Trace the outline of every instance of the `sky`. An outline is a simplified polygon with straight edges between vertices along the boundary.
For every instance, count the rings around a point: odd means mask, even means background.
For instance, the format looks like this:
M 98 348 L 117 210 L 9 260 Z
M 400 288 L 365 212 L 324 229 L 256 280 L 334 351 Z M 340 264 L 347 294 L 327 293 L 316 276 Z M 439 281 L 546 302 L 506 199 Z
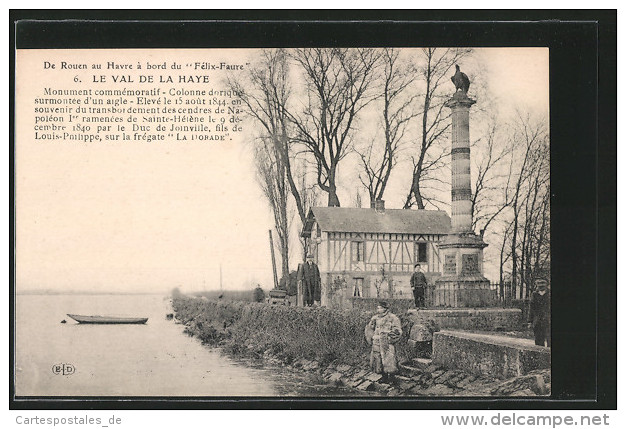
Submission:
M 30 289 L 79 290 L 102 292 L 161 292 L 176 287 L 189 291 L 219 289 L 221 266 L 224 289 L 240 289 L 258 283 L 270 289 L 272 277 L 268 233 L 273 224 L 271 213 L 256 181 L 248 132 L 221 144 L 165 142 L 158 144 L 133 143 L 83 144 L 35 142 L 32 138 L 32 99 L 47 86 L 53 86 L 67 78 L 67 73 L 42 71 L 42 59 L 62 60 L 109 59 L 136 61 L 137 57 L 152 61 L 242 61 L 255 55 L 251 50 L 123 51 L 30 51 L 17 53 L 16 153 L 16 276 L 18 292 Z M 548 113 L 548 49 L 511 49 L 491 48 L 476 50 L 474 59 L 485 73 L 491 94 L 504 115 L 512 113 L 515 106 L 523 105 L 540 112 Z M 348 206 L 350 189 L 340 189 L 340 197 Z M 292 251 L 292 267 L 301 256 Z M 399 185 L 389 193 L 403 191 Z
M 547 48 L 510 48 L 505 50 L 500 48 L 492 48 L 490 49 L 478 49 L 476 53 L 477 58 L 486 66 L 485 70 L 490 91 L 494 95 L 501 106 L 508 110 L 507 114 L 513 113 L 509 110 L 517 106 L 524 106 L 531 107 L 546 115 L 549 108 L 549 52 Z

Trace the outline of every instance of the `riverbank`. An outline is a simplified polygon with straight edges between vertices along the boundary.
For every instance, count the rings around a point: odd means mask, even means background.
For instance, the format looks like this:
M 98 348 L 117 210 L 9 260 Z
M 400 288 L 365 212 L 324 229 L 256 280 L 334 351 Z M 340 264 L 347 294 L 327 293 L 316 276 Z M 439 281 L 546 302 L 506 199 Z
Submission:
M 363 330 L 371 315 L 357 310 L 337 311 L 322 307 L 307 308 L 270 305 L 262 303 L 226 302 L 189 298 L 176 298 L 172 304 L 176 316 L 186 327 L 188 332 L 206 344 L 220 347 L 233 354 L 261 358 L 270 354 L 285 364 L 291 364 L 302 358 L 316 362 L 322 366 L 326 366 L 333 362 L 341 364 L 356 365 L 364 361 L 368 354 L 369 348 L 364 338 Z
M 363 330 L 373 313 L 357 310 L 334 310 L 320 307 L 309 308 L 278 306 L 259 303 L 223 302 L 189 298 L 176 298 L 172 303 L 177 319 L 185 324 L 187 333 L 196 337 L 209 346 L 217 346 L 235 356 L 258 359 L 270 365 L 283 366 L 318 377 L 333 385 L 346 387 L 365 395 L 458 396 L 527 396 L 550 395 L 550 370 L 535 371 L 527 375 L 506 380 L 468 374 L 462 371 L 439 367 L 424 359 L 410 359 L 407 353 L 407 343 L 412 321 L 404 314 L 398 314 L 402 322 L 403 334 L 397 345 L 399 360 L 404 363 L 402 373 L 391 383 L 383 383 L 380 375 L 369 371 L 368 366 L 370 348 L 365 341 Z

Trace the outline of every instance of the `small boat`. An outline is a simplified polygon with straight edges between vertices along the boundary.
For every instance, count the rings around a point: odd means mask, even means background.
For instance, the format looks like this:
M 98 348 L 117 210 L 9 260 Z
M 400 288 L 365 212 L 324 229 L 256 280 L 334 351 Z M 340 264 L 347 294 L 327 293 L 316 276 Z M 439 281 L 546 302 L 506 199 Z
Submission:
M 82 315 L 66 314 L 71 318 L 79 323 L 88 324 L 145 324 L 149 318 L 129 317 L 101 316 L 86 316 Z

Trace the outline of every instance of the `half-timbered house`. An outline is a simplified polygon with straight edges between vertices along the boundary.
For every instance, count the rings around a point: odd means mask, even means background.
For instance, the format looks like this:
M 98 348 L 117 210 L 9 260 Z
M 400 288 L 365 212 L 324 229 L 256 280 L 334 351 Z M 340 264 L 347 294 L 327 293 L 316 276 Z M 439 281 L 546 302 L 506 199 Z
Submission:
M 321 306 L 346 306 L 349 299 L 368 298 L 412 298 L 409 282 L 415 263 L 419 262 L 429 281 L 434 283 L 434 277 L 440 275 L 443 265 L 436 245 L 451 229 L 451 219 L 445 211 L 421 210 L 385 209 L 383 201 L 378 201 L 375 208 L 314 207 L 310 210 L 302 234 L 306 241 L 307 250 L 314 258 L 320 270 L 322 285 Z

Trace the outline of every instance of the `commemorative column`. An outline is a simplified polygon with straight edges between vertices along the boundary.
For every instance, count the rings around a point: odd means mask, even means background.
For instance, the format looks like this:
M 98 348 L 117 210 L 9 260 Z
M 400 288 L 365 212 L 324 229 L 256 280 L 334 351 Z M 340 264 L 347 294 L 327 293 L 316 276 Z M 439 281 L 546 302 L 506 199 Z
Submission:
M 436 282 L 434 294 L 434 305 L 452 307 L 482 307 L 491 305 L 493 301 L 489 282 L 483 275 L 483 250 L 487 245 L 482 238 L 474 233 L 472 226 L 470 143 L 470 107 L 477 102 L 468 97 L 469 79 L 457 68 L 457 73 L 452 79 L 458 89 L 445 104 L 451 111 L 452 130 L 451 165 L 451 232 L 438 244 L 443 260 L 443 274 Z

